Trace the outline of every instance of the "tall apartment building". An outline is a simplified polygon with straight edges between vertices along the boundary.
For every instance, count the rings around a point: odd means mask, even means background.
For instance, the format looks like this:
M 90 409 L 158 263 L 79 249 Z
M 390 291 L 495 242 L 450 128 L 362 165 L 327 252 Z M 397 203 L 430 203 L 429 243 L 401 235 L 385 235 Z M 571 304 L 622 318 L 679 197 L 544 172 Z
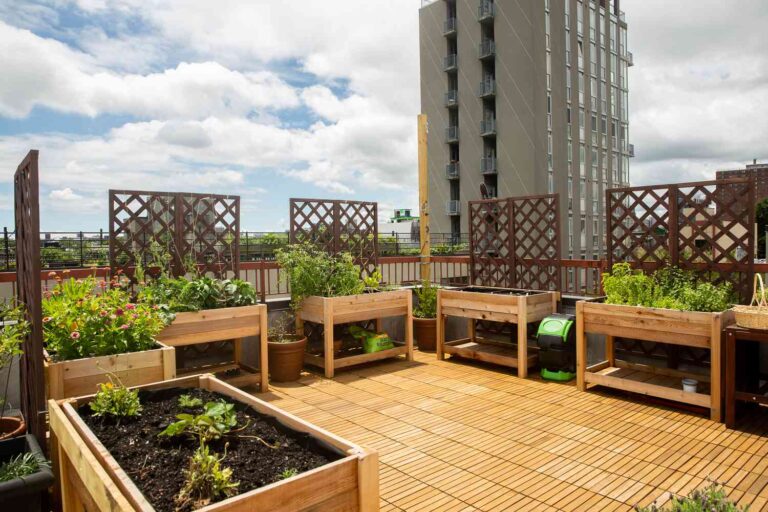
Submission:
M 480 199 L 482 183 L 491 197 L 521 196 L 556 192 L 560 194 L 563 257 L 600 257 L 605 255 L 604 211 L 605 189 L 629 184 L 629 159 L 635 152 L 629 141 L 628 110 L 628 68 L 633 65 L 631 53 L 627 51 L 627 24 L 616 0 L 424 0 L 420 12 L 421 105 L 429 123 L 428 148 L 432 232 L 466 233 L 468 229 L 468 201 Z

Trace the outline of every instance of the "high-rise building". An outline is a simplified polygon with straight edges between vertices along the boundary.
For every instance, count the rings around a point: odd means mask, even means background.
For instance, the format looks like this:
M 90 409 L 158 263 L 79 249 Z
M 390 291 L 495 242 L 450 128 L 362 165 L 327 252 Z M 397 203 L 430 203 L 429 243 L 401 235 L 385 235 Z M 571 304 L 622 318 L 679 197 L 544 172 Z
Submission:
M 635 152 L 629 141 L 628 110 L 628 68 L 633 65 L 631 53 L 627 51 L 627 25 L 618 0 L 423 0 L 420 15 L 421 103 L 429 124 L 428 144 L 431 232 L 467 233 L 468 229 L 468 201 L 481 198 L 481 184 L 490 197 L 521 196 L 556 192 L 560 194 L 563 256 L 576 258 L 605 256 L 604 207 L 606 189 L 629 184 L 629 159 Z

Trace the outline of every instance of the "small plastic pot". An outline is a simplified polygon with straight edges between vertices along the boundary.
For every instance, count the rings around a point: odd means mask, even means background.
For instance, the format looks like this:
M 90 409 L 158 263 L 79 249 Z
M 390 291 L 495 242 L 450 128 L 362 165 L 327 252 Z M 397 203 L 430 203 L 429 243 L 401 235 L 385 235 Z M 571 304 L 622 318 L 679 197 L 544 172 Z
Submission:
M 694 379 L 690 378 L 683 378 L 682 381 L 683 390 L 686 392 L 690 392 L 693 393 L 697 392 L 698 381 Z

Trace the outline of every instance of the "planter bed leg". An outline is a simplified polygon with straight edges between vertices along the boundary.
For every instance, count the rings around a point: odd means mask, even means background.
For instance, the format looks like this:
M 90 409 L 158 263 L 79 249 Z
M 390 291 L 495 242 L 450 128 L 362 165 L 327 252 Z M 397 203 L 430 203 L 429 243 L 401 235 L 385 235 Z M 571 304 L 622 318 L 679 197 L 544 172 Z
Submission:
M 586 337 L 584 333 L 583 308 L 583 302 L 580 301 L 576 303 L 576 339 L 577 379 L 577 387 L 579 391 L 586 391 L 585 375 L 587 362 L 587 356 Z
M 445 327 L 445 316 L 441 314 L 441 301 L 440 294 L 438 293 L 436 309 L 437 314 L 436 331 L 436 358 L 439 360 L 444 360 Z
M 518 377 L 522 379 L 527 378 L 528 370 L 528 352 L 527 341 L 528 335 L 526 317 L 527 319 L 527 305 L 525 300 L 520 300 L 518 306 L 517 342 L 518 344 Z
M 414 357 L 413 327 L 412 302 L 412 295 L 408 293 L 407 302 L 407 313 L 405 319 L 405 339 L 407 350 L 406 357 L 407 361 L 413 361 Z
M 324 325 L 324 363 L 325 377 L 329 379 L 333 379 L 335 374 L 334 361 L 334 349 L 333 351 L 334 335 L 333 308 L 332 304 L 329 300 L 325 306 L 323 323 Z

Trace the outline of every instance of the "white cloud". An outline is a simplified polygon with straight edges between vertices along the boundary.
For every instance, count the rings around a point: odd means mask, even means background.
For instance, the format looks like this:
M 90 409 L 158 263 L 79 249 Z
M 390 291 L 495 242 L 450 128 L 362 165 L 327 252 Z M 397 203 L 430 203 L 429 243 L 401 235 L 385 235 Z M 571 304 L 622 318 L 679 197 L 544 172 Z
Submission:
M 53 190 L 49 193 L 49 198 L 56 201 L 69 201 L 78 200 L 82 199 L 82 196 L 73 192 L 73 191 L 69 186 L 63 189 Z

